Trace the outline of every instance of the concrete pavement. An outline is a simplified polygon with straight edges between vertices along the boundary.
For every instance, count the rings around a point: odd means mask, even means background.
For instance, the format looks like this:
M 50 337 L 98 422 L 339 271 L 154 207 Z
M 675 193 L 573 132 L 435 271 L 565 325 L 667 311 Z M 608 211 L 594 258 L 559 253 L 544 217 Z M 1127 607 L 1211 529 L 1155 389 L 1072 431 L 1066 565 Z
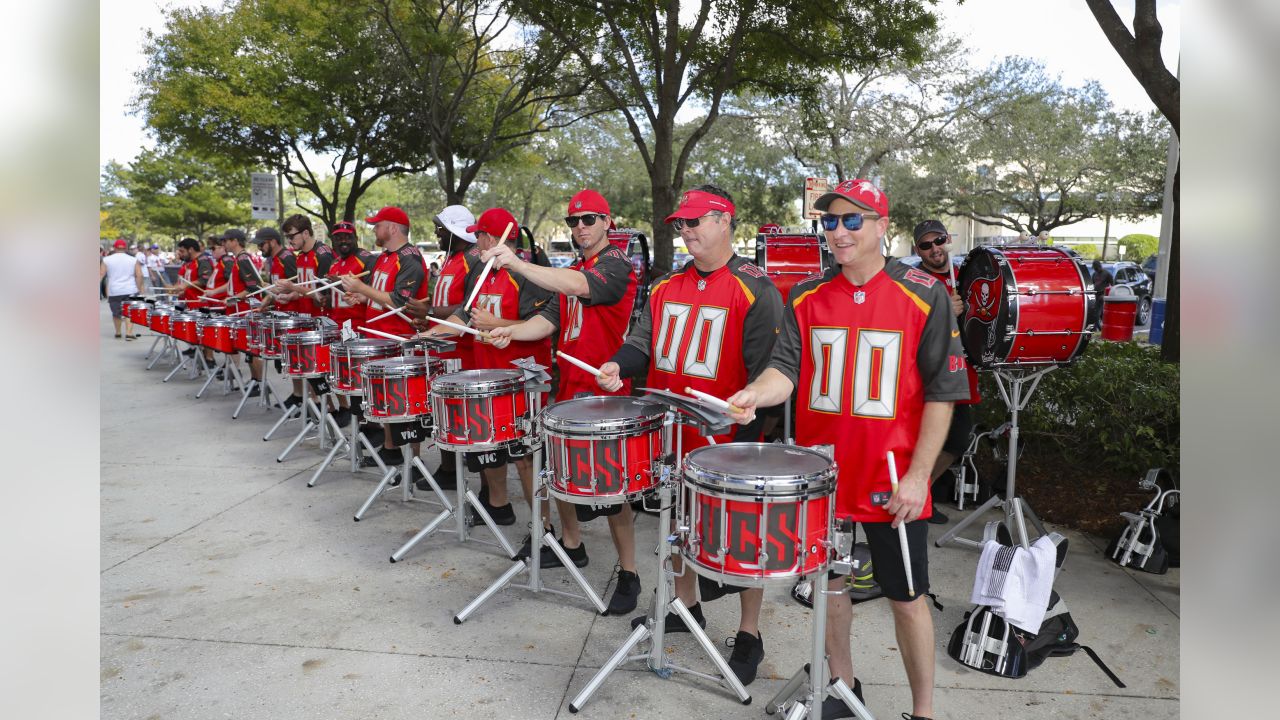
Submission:
M 370 472 L 353 476 L 339 462 L 311 489 L 304 485 L 323 455 L 306 442 L 283 464 L 275 461 L 297 424 L 268 443 L 260 439 L 278 415 L 250 403 L 237 421 L 229 419 L 239 394 L 224 396 L 216 384 L 201 401 L 192 397 L 200 383 L 179 376 L 162 385 L 165 365 L 144 372 L 149 335 L 131 343 L 113 339 L 103 303 L 101 370 L 101 710 L 106 718 L 210 718 L 423 717 L 568 718 L 568 704 L 630 630 L 626 618 L 600 617 L 583 603 L 508 589 L 459 627 L 451 617 L 511 564 L 498 550 L 437 535 L 419 544 L 401 563 L 389 564 L 387 556 L 431 518 L 434 509 L 385 495 L 358 524 L 350 518 L 377 482 Z M 1101 557 L 1105 540 L 1067 531 L 1072 551 L 1057 586 L 1089 643 L 1129 686 L 1118 690 L 1084 654 L 1051 660 L 1023 680 L 1006 680 L 967 670 L 944 655 L 945 642 L 967 608 L 977 553 L 953 548 L 931 549 L 931 580 L 945 611 L 937 614 L 937 718 L 1178 718 L 1179 709 L 1179 570 L 1156 576 L 1122 570 Z M 584 718 L 763 718 L 765 703 L 806 659 L 810 630 L 808 611 L 791 601 L 786 585 L 767 589 L 761 625 L 766 653 L 747 708 L 706 681 L 680 675 L 665 681 L 633 664 L 613 675 L 578 716 Z M 911 708 L 886 600 L 856 606 L 854 660 L 870 709 L 883 720 Z M 606 600 L 612 589 L 614 554 L 603 520 L 583 526 L 591 561 L 584 573 Z M 638 518 L 643 611 L 654 586 L 655 517 Z M 731 597 L 705 604 L 709 636 L 718 643 L 736 632 L 737 602 Z M 667 649 L 682 664 L 709 672 L 711 667 L 687 634 L 667 637 Z M 514 544 L 523 534 L 528 512 L 517 502 L 518 524 L 504 529 Z M 569 590 L 567 572 L 554 570 L 546 577 Z M 438 464 L 434 451 L 424 451 L 429 468 Z M 943 505 L 955 521 L 963 514 Z M 935 538 L 947 528 L 931 526 Z

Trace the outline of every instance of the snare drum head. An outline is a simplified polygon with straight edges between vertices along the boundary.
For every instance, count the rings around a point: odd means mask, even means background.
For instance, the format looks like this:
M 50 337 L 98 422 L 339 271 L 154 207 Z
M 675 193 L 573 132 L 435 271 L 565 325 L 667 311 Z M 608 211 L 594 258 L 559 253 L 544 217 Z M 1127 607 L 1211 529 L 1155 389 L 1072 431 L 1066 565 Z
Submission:
M 684 459 L 684 477 L 691 483 L 713 490 L 731 494 L 787 496 L 810 496 L 830 494 L 835 488 L 835 465 L 826 455 L 805 447 L 775 443 L 727 443 L 702 447 L 689 452 Z
M 357 338 L 335 343 L 334 350 L 353 357 L 367 357 L 397 353 L 400 349 L 400 343 L 385 339 L 367 338 Z
M 396 377 L 419 377 L 428 375 L 428 366 L 427 358 L 413 357 L 396 357 L 385 359 L 369 361 L 362 366 L 363 371 L 367 377 L 381 378 Z
M 605 431 L 624 425 L 634 424 L 638 420 L 661 420 L 666 411 L 666 407 L 657 403 L 626 396 L 597 396 L 566 400 L 554 404 L 544 409 L 542 417 L 544 426 L 549 430 L 558 431 L 593 429 Z
M 443 395 L 461 395 L 480 394 L 509 391 L 523 386 L 523 372 L 519 370 L 475 369 L 440 375 L 433 379 L 432 386 L 433 392 Z M 408 359 L 423 360 L 423 358 L 406 358 Z

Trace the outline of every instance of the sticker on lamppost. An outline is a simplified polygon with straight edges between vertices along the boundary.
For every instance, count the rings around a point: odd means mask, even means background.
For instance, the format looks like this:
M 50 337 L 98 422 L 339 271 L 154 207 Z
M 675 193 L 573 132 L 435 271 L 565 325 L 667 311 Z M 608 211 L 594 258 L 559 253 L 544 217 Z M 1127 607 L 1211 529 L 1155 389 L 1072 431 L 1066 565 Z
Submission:
M 256 173 L 251 173 L 251 218 L 273 220 L 278 217 L 277 196 L 277 177 L 271 173 Z
M 814 206 L 818 198 L 829 191 L 831 187 L 830 181 L 825 178 L 811 178 L 805 180 L 803 216 L 806 219 L 815 220 L 820 218 L 823 212 L 816 210 Z

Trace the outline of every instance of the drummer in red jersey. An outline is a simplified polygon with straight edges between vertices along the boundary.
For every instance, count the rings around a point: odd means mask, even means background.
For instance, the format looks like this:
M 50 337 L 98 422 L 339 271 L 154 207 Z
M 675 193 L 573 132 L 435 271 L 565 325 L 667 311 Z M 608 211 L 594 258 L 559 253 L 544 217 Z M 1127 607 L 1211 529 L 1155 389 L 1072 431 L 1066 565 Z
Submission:
M 969 397 L 959 333 L 945 287 L 931 274 L 883 257 L 880 243 L 889 226 L 887 196 L 869 180 L 847 180 L 817 200 L 829 248 L 840 267 L 798 283 L 790 293 L 781 336 L 768 368 L 759 378 L 726 400 L 743 411 L 733 416 L 741 423 L 754 420 L 756 408 L 781 404 L 798 388 L 796 442 L 802 446 L 832 445 L 838 469 L 836 515 L 858 521 L 868 539 L 877 580 L 891 603 L 898 643 L 912 692 L 912 719 L 925 719 L 933 715 L 934 633 L 930 609 L 924 596 L 929 590 L 927 552 L 930 474 L 947 433 L 953 402 Z M 851 605 L 845 601 L 828 603 L 826 646 L 832 674 L 844 680 L 861 700 L 861 685 L 854 677 L 850 651 Z M 906 523 L 915 597 L 911 597 L 896 527 Z M 821 713 L 825 719 L 853 716 L 839 699 L 828 698 Z M 887 454 L 892 451 L 901 479 L 898 491 L 892 493 Z M 843 589 L 845 577 L 830 578 L 830 590 Z
M 622 387 L 622 378 L 648 373 L 647 385 L 684 395 L 686 386 L 724 398 L 765 370 L 778 332 L 782 310 L 781 296 L 762 269 L 733 252 L 736 209 L 729 193 L 712 185 L 701 185 L 684 193 L 677 211 L 665 220 L 676 228 L 693 258 L 686 266 L 657 280 L 652 287 L 646 312 L 611 361 L 600 366 L 603 376 L 597 381 L 604 390 L 614 392 Z M 708 601 L 730 592 L 740 592 L 740 622 L 729 666 L 743 685 L 752 683 L 765 652 L 758 624 L 763 597 L 763 588 L 744 589 L 696 579 L 692 570 L 676 577 L 676 593 L 702 628 L 706 626 L 697 595 Z M 760 421 L 715 437 L 716 442 L 762 440 Z M 687 452 L 710 443 L 690 427 L 682 428 L 682 451 Z M 680 616 L 667 613 L 666 632 L 689 632 Z M 645 622 L 646 617 L 633 618 L 633 627 Z
M 228 310 L 233 313 L 248 309 L 248 296 L 257 293 L 263 281 L 247 249 L 247 238 L 245 232 L 237 228 L 230 228 L 221 235 L 229 257 L 233 258 L 233 264 L 228 277 L 228 289 L 229 295 L 227 299 Z M 250 362 L 251 379 L 260 383 L 263 376 L 263 360 L 254 354 Z M 250 391 L 250 397 L 257 397 L 261 391 L 259 386 L 254 386 Z
M 388 205 L 364 221 L 374 226 L 375 245 L 383 251 L 377 257 L 372 274 L 363 279 L 352 276 L 342 276 L 342 286 L 346 293 L 344 301 L 353 305 L 364 304 L 365 312 L 361 326 L 406 338 L 412 337 L 415 333 L 410 321 L 396 312 L 377 320 L 371 320 L 393 308 L 404 308 L 409 301 L 426 297 L 428 288 L 426 264 L 419 250 L 409 241 L 410 223 L 408 216 L 401 208 Z M 382 457 L 385 463 L 398 464 L 402 461 L 401 454 L 395 450 L 391 431 L 384 434 Z M 412 443 L 412 450 L 415 455 L 420 451 L 420 443 Z
M 920 267 L 943 283 L 949 295 L 952 311 L 958 322 L 966 309 L 954 283 L 960 269 L 953 269 L 951 256 L 947 248 L 951 238 L 942 222 L 935 219 L 920 222 L 913 231 L 915 253 L 921 258 Z M 935 482 L 967 449 L 973 427 L 972 406 L 981 402 L 977 372 L 971 366 L 967 366 L 967 376 L 969 383 L 969 398 L 955 402 L 948 434 L 931 474 L 931 481 Z M 938 510 L 935 497 L 932 512 L 928 519 L 931 524 L 945 524 L 949 519 Z
M 264 298 L 256 311 L 263 312 L 270 310 L 294 311 L 298 293 L 291 291 L 283 283 L 297 276 L 297 260 L 292 250 L 285 246 L 280 232 L 272 227 L 264 227 L 257 230 L 252 241 L 260 245 L 263 256 L 268 259 L 266 282 L 273 287 L 258 297 Z M 286 407 L 292 407 L 300 404 L 302 400 L 301 380 L 293 379 L 291 395 L 283 401 Z
M 413 323 L 417 329 L 429 331 L 433 325 L 424 319 L 429 315 L 438 319 L 447 319 L 465 303 L 464 287 L 466 278 L 470 270 L 467 251 L 476 243 L 476 237 L 466 229 L 476 222 L 474 215 L 463 205 L 449 205 L 433 218 L 440 250 L 446 254 L 445 262 L 440 269 L 428 300 L 411 300 L 405 308 L 413 317 L 422 319 Z M 443 488 L 456 488 L 456 460 L 453 451 L 440 449 L 441 463 L 432 474 Z M 440 354 L 441 359 L 458 359 L 463 370 L 473 368 L 472 335 L 461 335 L 453 338 L 456 344 L 454 351 Z
M 371 252 L 359 246 L 355 227 L 351 222 L 336 222 L 328 234 L 336 257 L 329 269 L 327 282 L 346 275 L 365 277 L 366 270 L 371 274 L 376 258 Z M 320 296 L 330 318 L 341 327 L 354 328 L 362 323 L 365 316 L 365 305 L 347 302 L 343 286 L 339 285 L 315 295 Z M 348 395 L 336 394 L 340 409 L 334 416 L 339 425 L 345 425 L 350 421 Z
M 180 300 L 198 304 L 213 271 L 212 256 L 203 252 L 199 241 L 194 238 L 184 238 L 176 245 L 176 256 L 182 263 L 178 272 L 179 282 L 166 288 L 171 292 L 178 292 Z
M 495 266 L 480 285 L 480 277 L 486 264 L 480 261 L 480 254 L 497 246 L 505 231 L 508 244 L 513 246 L 521 231 L 513 215 L 503 208 L 489 208 L 465 231 L 475 234 L 477 244 L 466 253 L 470 269 L 464 284 L 465 297 L 469 298 L 479 284 L 479 293 L 470 311 L 461 308 L 449 318 L 451 322 L 468 325 L 483 331 L 516 324 L 537 314 L 551 301 L 553 295 L 519 273 Z M 481 502 L 498 525 L 513 525 L 515 515 L 508 498 L 506 465 L 514 460 L 523 487 L 526 502 L 532 505 L 532 457 L 519 455 L 520 445 L 510 449 L 466 454 L 468 470 L 481 473 L 483 485 L 481 492 Z M 542 366 L 551 367 L 549 338 L 533 341 L 514 341 L 502 348 L 483 342 L 475 342 L 472 348 L 475 369 L 514 369 L 513 360 L 531 357 Z M 443 326 L 438 326 L 428 334 L 443 337 L 455 337 L 459 332 Z M 527 542 L 522 550 L 527 556 L 530 546 Z M 575 564 L 585 565 L 585 555 L 581 563 L 575 555 Z M 544 515 L 549 516 L 549 505 L 544 505 Z
M 317 295 L 308 293 L 316 284 L 316 279 L 328 276 L 335 259 L 333 251 L 315 236 L 310 218 L 302 214 L 295 214 L 285 220 L 281 228 L 295 258 L 296 276 L 293 280 L 284 279 L 277 282 L 293 299 L 290 304 L 294 311 L 314 316 L 328 315 L 323 298 L 317 299 Z
M 510 342 L 542 340 L 559 331 L 558 349 L 595 367 L 611 359 L 625 339 L 638 284 L 629 257 L 608 241 L 611 210 L 605 198 L 595 190 L 584 189 L 570 199 L 565 220 L 580 254 L 573 264 L 563 269 L 544 267 L 522 260 L 509 248 L 501 245 L 481 254 L 480 260 L 494 259 L 494 267 L 505 267 L 556 294 L 542 311 L 520 324 L 491 330 L 493 346 L 504 349 Z M 561 544 L 571 556 L 586 559 L 586 550 L 581 538 L 579 520 L 590 520 L 598 514 L 607 515 L 621 570 L 608 608 L 610 616 L 631 612 L 637 604 L 640 586 L 635 564 L 634 514 L 629 504 L 616 504 L 594 513 L 588 506 L 557 501 L 563 530 Z M 560 358 L 556 402 L 600 393 L 595 376 Z M 559 556 L 547 548 L 541 558 L 542 567 L 560 566 Z M 630 394 L 629 381 L 607 394 Z

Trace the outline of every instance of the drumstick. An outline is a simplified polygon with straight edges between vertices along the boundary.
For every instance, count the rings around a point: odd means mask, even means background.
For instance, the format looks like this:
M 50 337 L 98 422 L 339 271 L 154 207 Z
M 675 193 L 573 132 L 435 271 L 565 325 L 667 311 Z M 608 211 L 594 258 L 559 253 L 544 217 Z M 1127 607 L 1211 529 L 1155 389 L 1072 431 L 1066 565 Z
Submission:
M 305 294 L 313 294 L 319 292 L 341 285 L 343 277 L 359 278 L 371 272 L 367 270 L 356 275 L 351 275 L 349 274 L 341 276 L 334 282 L 315 288 L 307 293 Z
M 358 330 L 401 342 L 408 340 L 406 337 L 384 332 L 367 327 L 361 326 Z
M 398 307 L 393 307 L 392 309 L 371 319 L 366 320 L 366 322 L 373 322 L 389 316 L 396 313 L 406 320 L 412 322 L 412 318 L 407 315 Z
M 488 337 L 489 333 L 476 330 L 476 329 L 455 323 L 445 320 L 437 319 L 428 315 L 426 320 L 452 328 L 464 333 L 471 334 L 484 338 Z
M 195 289 L 203 291 L 205 289 L 200 286 L 193 283 L 180 275 L 177 277 L 183 282 Z
M 463 308 L 464 311 L 469 311 L 478 295 L 481 288 L 494 263 L 494 257 L 490 257 L 482 271 L 480 276 L 472 293 Z M 497 243 L 498 247 L 503 244 L 513 227 L 513 223 L 508 223 Z
M 715 396 L 689 387 L 685 387 L 685 392 L 713 406 L 720 411 L 727 413 L 740 413 L 744 411 Z
M 594 367 L 587 363 L 569 354 L 557 350 L 557 355 L 580 369 L 597 377 L 604 377 L 604 373 L 598 368 Z
M 958 288 L 956 284 L 955 268 L 954 263 L 951 262 L 951 258 L 948 256 L 948 264 L 949 268 L 952 291 L 958 294 Z
M 915 597 L 915 593 L 907 534 L 905 522 L 898 524 L 898 533 L 909 592 L 909 597 Z M 898 491 L 899 485 L 895 459 L 892 450 L 887 454 L 891 485 L 891 490 L 895 495 Z
M 249 309 L 227 314 L 226 317 L 236 316 L 248 313 L 253 312 L 254 308 L 249 308 Z

